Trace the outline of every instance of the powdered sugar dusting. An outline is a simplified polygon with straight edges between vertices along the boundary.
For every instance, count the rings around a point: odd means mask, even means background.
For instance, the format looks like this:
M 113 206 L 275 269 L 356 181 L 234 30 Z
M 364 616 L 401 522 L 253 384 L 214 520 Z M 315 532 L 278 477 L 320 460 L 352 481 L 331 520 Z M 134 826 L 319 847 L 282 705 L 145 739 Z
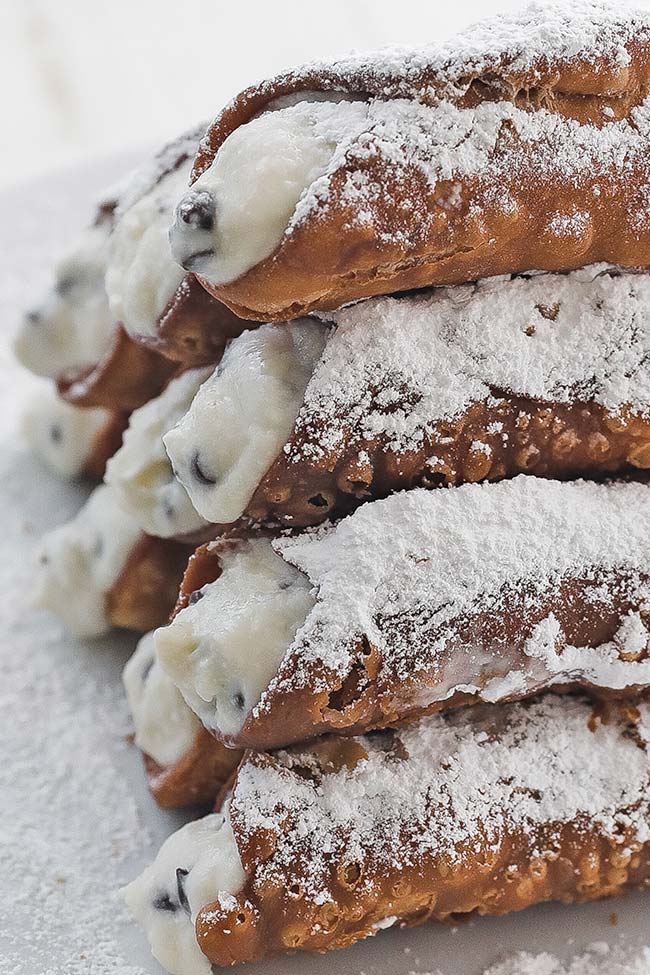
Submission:
M 572 3 L 534 0 L 518 10 L 484 19 L 443 42 L 434 42 L 415 49 L 393 45 L 373 52 L 356 52 L 330 62 L 313 62 L 290 72 L 291 77 L 298 79 L 325 72 L 330 80 L 328 86 L 335 87 L 336 78 L 347 88 L 346 82 L 360 72 L 371 79 L 375 90 L 382 88 L 386 96 L 413 94 L 424 75 L 435 79 L 435 91 L 448 87 L 456 91 L 465 89 L 474 76 L 499 69 L 511 74 L 531 74 L 530 83 L 553 64 L 567 64 L 576 59 L 594 65 L 601 57 L 619 67 L 628 66 L 630 59 L 626 46 L 632 41 L 647 43 L 650 38 L 650 18 L 647 10 L 627 3 L 612 4 L 605 0 L 578 0 Z
M 565 275 L 548 274 L 484 280 L 475 285 L 446 288 L 407 297 L 372 299 L 327 316 L 338 325 L 308 385 L 288 453 L 289 458 L 317 457 L 348 444 L 379 438 L 392 452 L 418 448 L 437 422 L 457 418 L 478 400 L 498 404 L 498 391 L 546 402 L 594 401 L 616 414 L 625 405 L 638 414 L 648 415 L 650 399 L 650 275 L 624 274 L 598 265 Z
M 256 97 L 251 111 L 259 110 L 265 96 L 269 109 L 283 92 L 308 100 L 315 86 L 320 93 L 345 91 L 368 99 L 368 121 L 364 131 L 340 142 L 327 171 L 304 192 L 286 232 L 289 236 L 315 213 L 326 212 L 332 201 L 332 178 L 341 171 L 342 178 L 336 190 L 344 204 L 349 204 L 348 218 L 362 224 L 375 222 L 377 235 L 406 246 L 413 232 L 381 228 L 381 210 L 387 172 L 398 184 L 407 172 L 419 171 L 431 188 L 441 181 L 485 176 L 485 198 L 471 201 L 476 214 L 497 208 L 512 214 L 520 203 L 498 189 L 504 181 L 516 187 L 520 173 L 530 177 L 531 165 L 540 180 L 553 175 L 574 186 L 617 171 L 624 177 L 633 168 L 650 175 L 647 157 L 648 102 L 631 109 L 630 117 L 617 121 L 605 111 L 602 126 L 580 123 L 538 106 L 531 113 L 515 107 L 511 101 L 517 90 L 557 83 L 557 66 L 593 65 L 603 77 L 593 85 L 616 94 L 625 87 L 625 75 L 613 81 L 608 69 L 625 69 L 630 62 L 629 44 L 644 45 L 650 41 L 650 20 L 648 12 L 599 0 L 578 0 L 577 4 L 535 3 L 512 15 L 485 21 L 444 43 L 414 49 L 392 48 L 304 66 L 250 89 L 242 98 Z M 559 215 L 547 232 L 564 235 L 589 230 L 587 211 Z M 458 105 L 477 77 L 483 82 L 483 96 L 492 99 L 467 109 Z M 405 202 L 419 212 L 418 230 L 427 234 L 434 218 L 420 203 L 421 188 Z M 451 185 L 446 199 L 438 199 L 441 210 L 459 207 L 462 187 Z M 637 230 L 648 227 L 648 212 L 629 217 Z M 210 151 L 201 166 L 209 165 Z
M 269 859 L 256 867 L 253 884 L 271 881 L 287 887 L 295 877 L 308 898 L 319 904 L 329 900 L 329 880 L 333 865 L 363 863 L 362 888 L 371 891 L 376 879 L 413 865 L 444 857 L 446 863 L 462 863 L 465 855 L 483 849 L 498 851 L 506 834 L 519 833 L 524 850 L 523 861 L 550 853 L 559 825 L 577 820 L 623 844 L 650 840 L 650 760 L 648 742 L 650 712 L 644 704 L 636 734 L 625 735 L 626 722 L 621 717 L 590 731 L 591 705 L 576 699 L 551 697 L 528 705 L 512 705 L 501 710 L 480 708 L 445 716 L 433 716 L 398 731 L 377 733 L 354 741 L 360 757 L 352 769 L 328 771 L 327 758 L 321 765 L 317 753 L 295 749 L 278 753 L 271 764 L 249 760 L 240 771 L 231 803 L 231 817 L 245 838 L 258 829 L 273 831 L 277 844 Z M 548 824 L 543 845 L 538 846 L 539 825 Z
M 364 223 L 374 211 L 380 212 L 386 167 L 398 178 L 412 168 L 420 171 L 431 189 L 441 182 L 478 176 L 492 189 L 504 182 L 515 185 L 519 176 L 530 176 L 532 155 L 537 179 L 560 177 L 570 185 L 578 187 L 585 181 L 619 172 L 622 178 L 636 168 L 650 180 L 650 163 L 647 158 L 650 102 L 648 98 L 632 111 L 632 118 L 606 122 L 602 127 L 581 123 L 541 108 L 529 113 L 506 101 L 481 103 L 474 108 L 461 108 L 447 100 L 432 107 L 409 99 L 371 100 L 366 131 L 348 143 L 340 144 L 325 174 L 313 182 L 300 199 L 288 229 L 289 235 L 314 213 L 326 211 L 330 204 L 332 179 L 340 170 L 343 174 L 342 200 L 349 206 L 357 223 Z M 565 215 L 558 216 L 548 231 L 571 236 L 584 228 L 586 215 L 576 213 L 567 224 Z M 370 178 L 365 171 L 369 162 L 381 162 L 382 179 Z M 496 202 L 487 198 L 472 201 L 477 214 Z M 396 230 L 390 238 L 408 244 L 408 231 Z M 441 206 L 453 207 L 459 190 L 452 188 L 449 200 L 440 200 Z M 648 218 L 637 213 L 634 218 L 647 228 Z M 430 213 L 427 220 L 434 221 L 439 215 Z M 506 209 L 514 204 L 507 200 Z
M 389 684 L 412 679 L 419 673 L 437 673 L 448 647 L 456 646 L 458 620 L 474 612 L 503 613 L 513 598 L 521 599 L 531 615 L 552 588 L 573 577 L 588 580 L 590 589 L 582 598 L 607 606 L 612 575 L 629 577 L 629 600 L 640 609 L 650 604 L 650 583 L 643 580 L 650 567 L 650 486 L 638 483 L 603 485 L 584 482 L 562 483 L 521 476 L 515 480 L 435 491 L 417 489 L 367 504 L 334 527 L 274 541 L 275 549 L 286 559 L 307 574 L 315 588 L 316 602 L 254 713 L 263 712 L 274 692 L 319 682 L 313 671 L 345 676 L 361 657 L 364 636 L 381 653 L 381 679 Z M 504 677 L 513 666 L 507 645 L 501 658 L 494 647 L 484 661 L 474 645 L 471 656 L 455 650 L 451 669 L 442 676 L 430 699 L 435 700 L 465 683 L 469 672 L 477 678 L 487 663 L 486 673 Z M 535 687 L 536 663 L 554 660 L 552 619 L 532 632 L 526 650 Z M 597 682 L 615 677 L 608 667 L 618 650 L 605 646 L 578 656 Z M 634 674 L 648 678 L 649 663 L 643 660 L 627 670 L 627 683 L 633 683 Z M 570 671 L 569 657 L 556 659 L 560 670 Z M 634 628 L 626 636 L 634 643 Z
M 589 946 L 585 952 L 572 958 L 567 961 L 563 961 L 549 953 L 531 954 L 527 952 L 520 952 L 486 970 L 484 975 L 650 975 L 650 947 L 643 947 L 639 949 L 611 948 L 604 942 L 596 942 Z

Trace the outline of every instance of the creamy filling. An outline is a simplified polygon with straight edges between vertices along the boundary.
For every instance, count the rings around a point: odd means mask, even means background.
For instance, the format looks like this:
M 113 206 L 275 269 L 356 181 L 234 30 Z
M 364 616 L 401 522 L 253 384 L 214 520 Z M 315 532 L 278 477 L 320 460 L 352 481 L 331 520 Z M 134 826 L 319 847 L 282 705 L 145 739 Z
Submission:
M 75 249 L 59 263 L 54 272 L 54 284 L 39 304 L 26 312 L 14 340 L 14 354 L 24 366 L 35 374 L 49 378 L 68 379 L 93 366 L 102 359 L 110 346 L 114 325 L 105 291 L 104 280 L 109 249 L 110 227 L 108 221 L 86 230 L 79 240 Z
M 146 533 L 165 538 L 193 533 L 204 527 L 205 522 L 195 509 L 184 487 L 175 476 L 163 443 L 163 435 L 185 414 L 202 383 L 210 374 L 210 369 L 192 369 L 170 382 L 161 395 L 153 399 L 132 414 L 120 448 L 109 462 L 105 478 L 125 508 Z
M 266 258 L 276 249 L 289 226 L 296 207 L 302 196 L 315 181 L 326 173 L 339 148 L 364 130 L 368 113 L 368 103 L 332 94 L 326 102 L 305 93 L 297 103 L 266 112 L 236 129 L 224 142 L 211 165 L 180 200 L 170 235 L 173 257 L 184 267 L 201 275 L 216 285 L 232 281 Z
M 187 189 L 192 160 L 187 160 L 176 170 L 163 177 L 152 189 L 121 215 L 113 234 L 111 252 L 106 277 L 106 288 L 113 315 L 132 336 L 156 337 L 160 317 L 185 276 L 183 271 L 172 259 L 169 249 L 168 230 L 177 198 Z
M 106 611 L 106 597 L 123 569 L 134 546 L 141 536 L 141 529 L 134 520 L 121 506 L 109 486 L 99 486 L 92 494 L 77 516 L 66 524 L 47 534 L 42 541 L 38 554 L 40 569 L 33 596 L 33 605 L 38 608 L 47 609 L 57 614 L 72 634 L 81 637 L 99 636 L 111 627 Z
M 177 476 L 186 489 L 196 510 L 210 523 L 226 524 L 236 521 L 244 512 L 256 488 L 288 438 L 304 397 L 305 390 L 327 339 L 328 327 L 321 322 L 305 320 L 277 326 L 269 325 L 244 333 L 230 343 L 219 366 L 197 394 L 188 412 L 163 439 Z
M 222 573 L 216 582 L 207 585 L 193 595 L 188 606 L 178 614 L 169 626 L 159 629 L 155 636 L 158 659 L 204 725 L 226 737 L 235 735 L 240 731 L 249 712 L 256 706 L 315 602 L 308 578 L 277 555 L 267 538 L 242 541 L 235 550 L 224 550 L 221 560 Z
M 185 701 L 173 682 L 160 666 L 155 655 L 154 633 L 150 632 L 142 637 L 123 671 L 123 681 L 135 729 L 135 742 L 138 748 L 163 767 L 171 766 L 178 761 L 190 750 L 200 727 L 200 723 Z
M 96 438 L 111 420 L 111 412 L 100 408 L 84 409 L 73 406 L 62 400 L 50 386 L 45 386 L 36 391 L 24 410 L 20 422 L 20 432 L 36 456 L 59 475 L 68 478 L 76 478 L 82 474 L 96 447 Z
M 184 826 L 166 840 L 153 863 L 135 880 L 122 890 L 124 900 L 135 918 L 145 931 L 154 956 L 171 975 L 211 975 L 211 965 L 200 949 L 195 936 L 195 922 L 200 909 L 219 900 L 224 904 L 244 887 L 245 875 L 228 815 L 228 806 L 226 802 L 223 813 L 214 813 Z

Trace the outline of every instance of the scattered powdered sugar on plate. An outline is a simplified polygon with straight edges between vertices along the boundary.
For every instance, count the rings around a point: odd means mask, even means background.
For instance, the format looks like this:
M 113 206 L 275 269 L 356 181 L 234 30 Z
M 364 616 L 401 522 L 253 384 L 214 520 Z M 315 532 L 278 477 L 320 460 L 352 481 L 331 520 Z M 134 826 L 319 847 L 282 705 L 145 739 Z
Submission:
M 585 952 L 572 958 L 567 961 L 563 961 L 548 953 L 534 954 L 520 952 L 486 970 L 485 975 L 650 975 L 650 947 L 643 947 L 639 949 L 626 949 L 619 947 L 612 949 L 606 942 L 596 942 L 589 946 Z

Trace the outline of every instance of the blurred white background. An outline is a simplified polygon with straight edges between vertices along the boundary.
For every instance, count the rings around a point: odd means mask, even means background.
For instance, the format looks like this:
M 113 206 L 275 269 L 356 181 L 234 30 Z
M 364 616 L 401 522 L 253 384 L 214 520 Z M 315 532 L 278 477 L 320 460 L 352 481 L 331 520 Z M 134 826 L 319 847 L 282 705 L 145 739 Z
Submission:
M 418 43 L 446 35 L 489 12 L 522 6 L 523 0 L 306 0 L 93 0 L 0 0 L 0 90 L 3 94 L 0 145 L 0 188 L 56 167 L 144 146 L 154 146 L 196 121 L 210 117 L 240 88 L 277 70 L 316 57 L 395 42 Z
M 417 44 L 445 36 L 484 15 L 525 5 L 522 0 L 275 0 L 0 0 L 0 90 L 3 94 L 0 145 L 0 187 L 9 186 L 51 168 L 161 143 L 196 121 L 213 116 L 226 100 L 246 85 L 287 66 L 312 58 L 397 42 Z

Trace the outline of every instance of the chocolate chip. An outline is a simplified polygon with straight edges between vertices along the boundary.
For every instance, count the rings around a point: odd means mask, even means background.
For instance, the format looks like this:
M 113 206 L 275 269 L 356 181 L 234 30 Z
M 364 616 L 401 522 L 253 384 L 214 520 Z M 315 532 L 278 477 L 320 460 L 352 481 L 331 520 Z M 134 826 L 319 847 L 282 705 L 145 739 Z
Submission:
M 232 702 L 236 709 L 240 711 L 244 711 L 245 707 L 245 699 L 244 694 L 240 691 L 238 691 L 232 695 Z
M 291 588 L 292 584 L 291 581 L 287 580 L 283 580 L 278 583 L 278 587 L 280 591 L 285 591 Z
M 185 888 L 185 878 L 189 872 L 187 869 L 181 868 L 176 868 L 176 875 L 178 896 L 180 904 L 189 916 L 191 914 L 190 907 Z
M 174 913 L 178 910 L 178 906 L 171 899 L 167 893 L 163 893 L 154 899 L 153 906 L 156 910 L 164 911 Z
M 58 444 L 62 442 L 63 437 L 63 433 L 60 425 L 55 423 L 51 425 L 49 433 L 51 439 L 53 443 Z
M 25 318 L 28 323 L 35 326 L 40 325 L 42 321 L 42 317 L 40 313 L 36 310 L 30 310 L 25 314 Z
M 196 191 L 188 194 L 178 207 L 178 217 L 184 223 L 193 228 L 209 232 L 213 229 L 216 210 L 213 195 L 206 191 Z
M 328 506 L 328 501 L 324 498 L 322 494 L 318 494 L 308 499 L 308 503 L 316 507 L 324 507 Z
M 203 598 L 204 594 L 202 590 L 194 590 L 190 595 L 188 601 L 188 605 L 193 605 L 199 601 Z
M 74 288 L 77 282 L 76 278 L 70 275 L 68 275 L 58 280 L 55 287 L 55 290 L 58 295 L 62 297 L 68 296 Z
M 198 450 L 194 455 L 191 464 L 191 470 L 192 474 L 197 481 L 206 485 L 212 485 L 216 484 L 216 479 L 205 473 L 201 466 Z
M 175 507 L 168 501 L 166 499 L 163 503 L 163 512 L 165 516 L 168 520 L 172 520 L 175 517 L 176 513 Z

